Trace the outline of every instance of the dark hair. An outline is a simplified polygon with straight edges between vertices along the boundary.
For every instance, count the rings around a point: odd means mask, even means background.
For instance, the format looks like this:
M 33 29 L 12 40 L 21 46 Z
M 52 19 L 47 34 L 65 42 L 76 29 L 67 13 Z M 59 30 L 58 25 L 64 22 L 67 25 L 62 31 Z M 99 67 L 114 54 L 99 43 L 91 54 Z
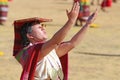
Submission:
M 28 39 L 26 34 L 29 33 L 33 32 L 32 31 L 31 27 L 36 24 L 37 24 L 41 23 L 37 21 L 31 21 L 33 22 L 24 23 L 22 27 L 21 28 L 20 34 L 22 39 L 22 44 L 25 48 L 25 46 L 29 45 L 30 42 L 29 39 Z

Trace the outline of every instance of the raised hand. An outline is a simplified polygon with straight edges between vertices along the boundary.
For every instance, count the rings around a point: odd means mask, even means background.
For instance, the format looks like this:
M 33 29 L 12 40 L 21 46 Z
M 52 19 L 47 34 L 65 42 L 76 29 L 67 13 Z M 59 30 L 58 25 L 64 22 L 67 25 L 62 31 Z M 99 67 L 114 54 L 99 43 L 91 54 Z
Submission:
M 77 17 L 78 17 L 79 9 L 80 9 L 79 2 L 75 2 L 72 7 L 71 11 L 69 12 L 67 9 L 66 12 L 69 20 L 76 21 Z
M 91 14 L 86 22 L 86 24 L 90 24 L 93 23 L 96 18 L 98 11 L 96 8 L 95 12 L 94 12 Z

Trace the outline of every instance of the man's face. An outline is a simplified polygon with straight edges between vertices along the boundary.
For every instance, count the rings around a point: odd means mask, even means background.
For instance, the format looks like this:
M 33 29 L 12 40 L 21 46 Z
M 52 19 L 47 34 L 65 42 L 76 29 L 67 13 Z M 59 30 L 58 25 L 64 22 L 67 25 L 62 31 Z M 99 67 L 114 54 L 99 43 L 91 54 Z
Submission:
M 31 33 L 29 33 L 33 38 L 36 42 L 45 41 L 47 38 L 46 31 L 44 27 L 45 26 L 43 26 L 40 24 L 36 24 L 32 26 L 31 29 L 32 29 Z

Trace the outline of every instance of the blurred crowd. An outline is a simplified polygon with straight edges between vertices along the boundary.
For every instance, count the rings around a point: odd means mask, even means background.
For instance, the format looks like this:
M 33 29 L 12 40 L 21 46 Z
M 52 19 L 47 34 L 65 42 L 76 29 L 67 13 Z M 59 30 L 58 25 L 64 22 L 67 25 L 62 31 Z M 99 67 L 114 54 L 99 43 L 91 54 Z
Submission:
M 78 1 L 80 6 L 79 14 L 77 20 L 76 19 L 76 24 L 74 25 L 78 26 L 82 26 L 83 25 L 83 21 L 84 23 L 88 18 L 90 15 L 90 6 L 92 6 L 96 5 L 100 6 L 100 9 L 104 12 L 108 12 L 107 9 L 107 8 L 111 8 L 112 6 L 113 1 L 115 3 L 117 3 L 117 0 L 74 0 L 74 2 Z M 98 4 L 95 4 L 96 3 Z
M 78 16 L 78 18 L 75 25 L 78 26 L 78 22 L 79 22 L 81 27 L 83 24 L 83 22 L 85 22 L 90 14 L 90 6 L 92 6 L 96 5 L 100 6 L 102 11 L 105 12 L 107 12 L 107 8 L 110 8 L 112 5 L 112 3 L 116 3 L 119 1 L 115 0 L 75 0 L 72 2 L 78 1 L 80 5 L 80 9 L 79 12 L 80 12 Z M 0 0 L 0 25 L 4 26 L 7 20 L 8 13 L 9 11 L 9 7 L 8 3 L 13 0 Z M 65 0 L 68 1 L 70 0 Z

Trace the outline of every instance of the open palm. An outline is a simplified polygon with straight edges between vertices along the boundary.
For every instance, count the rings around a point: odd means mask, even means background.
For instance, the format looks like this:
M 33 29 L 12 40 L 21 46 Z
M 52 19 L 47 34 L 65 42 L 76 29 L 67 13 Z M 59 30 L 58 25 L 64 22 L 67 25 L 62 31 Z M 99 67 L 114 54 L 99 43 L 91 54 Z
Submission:
M 96 8 L 96 11 L 91 14 L 86 22 L 86 24 L 90 24 L 93 23 L 96 18 L 98 10 Z

